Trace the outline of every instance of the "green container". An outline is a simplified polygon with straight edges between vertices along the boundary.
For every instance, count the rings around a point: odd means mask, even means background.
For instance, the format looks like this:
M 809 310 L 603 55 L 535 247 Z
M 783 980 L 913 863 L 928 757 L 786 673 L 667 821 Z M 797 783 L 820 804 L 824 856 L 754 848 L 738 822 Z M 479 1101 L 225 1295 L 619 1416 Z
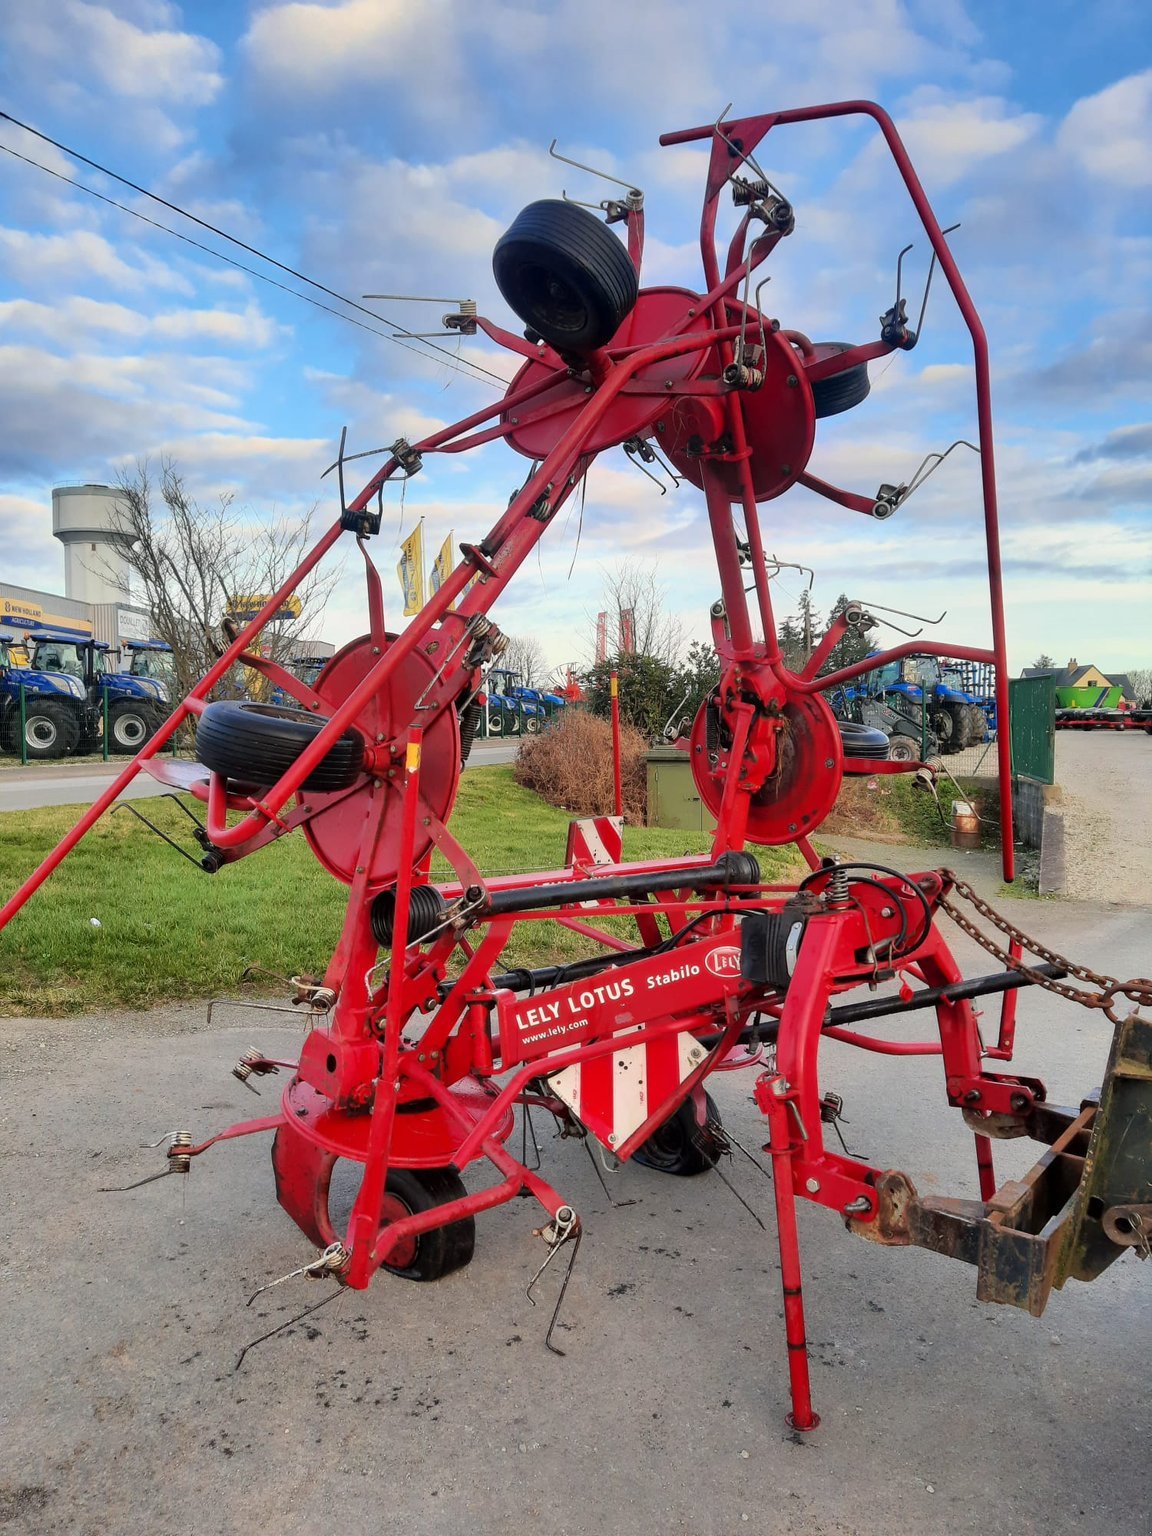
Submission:
M 647 825 L 712 833 L 716 827 L 715 819 L 701 801 L 693 779 L 689 754 L 672 747 L 653 748 L 646 756 L 647 772 Z
M 1119 686 L 1104 687 L 1091 685 L 1078 687 L 1057 687 L 1056 692 L 1056 706 L 1060 708 L 1116 708 L 1119 704 L 1122 694 Z

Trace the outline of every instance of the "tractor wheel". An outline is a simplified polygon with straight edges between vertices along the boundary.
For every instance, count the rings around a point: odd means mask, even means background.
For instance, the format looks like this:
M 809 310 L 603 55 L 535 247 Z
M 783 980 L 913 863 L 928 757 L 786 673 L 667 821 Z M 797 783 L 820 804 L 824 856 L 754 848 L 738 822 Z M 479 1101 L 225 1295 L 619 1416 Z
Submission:
M 895 735 L 890 738 L 888 756 L 890 761 L 905 762 L 917 761 L 919 756 L 918 752 L 910 737 L 903 735 Z
M 954 751 L 961 751 L 971 744 L 971 722 L 967 704 L 951 704 L 947 706 L 946 712 L 953 722 L 952 739 Z
M 201 763 L 226 779 L 263 788 L 275 784 L 328 723 L 326 718 L 295 708 L 242 701 L 220 701 L 206 705 L 196 728 L 196 756 Z M 364 740 L 356 731 L 346 731 L 302 783 L 301 788 L 330 792 L 351 786 L 359 776 L 364 754 Z
M 860 363 L 842 372 L 811 382 L 811 388 L 816 419 L 820 419 L 842 413 L 853 408 L 864 400 L 871 390 L 866 363 Z M 821 359 L 852 350 L 852 343 L 815 343 L 816 356 Z
M 26 706 L 24 737 L 28 760 L 44 760 L 59 759 L 73 752 L 80 740 L 80 727 L 75 715 L 66 705 L 53 701 L 30 700 Z M 15 755 L 20 755 L 20 729 L 18 712 L 14 710 L 8 729 L 6 744 Z
M 721 1147 L 710 1128 L 713 1124 L 720 1127 L 720 1114 L 711 1096 L 705 1093 L 706 1119 L 704 1127 L 697 1124 L 694 1102 L 691 1096 L 651 1135 L 633 1155 L 632 1161 L 656 1171 L 679 1177 L 695 1176 L 713 1169 L 721 1154 Z
M 112 707 L 109 713 L 109 747 L 112 752 L 124 755 L 135 755 L 154 733 L 157 727 L 154 715 L 148 706 L 134 703 L 123 703 Z
M 637 302 L 639 277 L 623 244 L 599 218 L 573 203 L 544 199 L 526 206 L 497 244 L 492 257 L 496 283 L 511 308 L 528 327 L 561 353 L 583 355 L 607 344 Z
M 966 706 L 969 719 L 968 745 L 982 744 L 988 734 L 988 727 L 987 718 L 984 711 L 980 705 L 974 703 Z
M 487 716 L 487 733 L 490 737 L 504 734 L 504 723 L 502 711 L 498 710 L 493 713 L 490 709 Z
M 954 719 L 950 711 L 945 708 L 937 711 L 930 716 L 930 722 L 931 728 L 938 740 L 939 751 L 944 755 L 960 750 L 956 738 L 956 728 Z
M 540 719 L 535 716 L 527 716 L 524 720 L 524 730 L 529 734 L 538 734 L 540 730 Z
M 469 1216 L 444 1226 L 426 1231 L 404 1240 L 391 1251 L 388 1261 L 381 1266 L 386 1271 L 417 1282 L 433 1282 L 467 1265 L 473 1257 L 475 1242 L 475 1220 Z M 459 1176 L 452 1169 L 394 1169 L 388 1175 L 382 1206 L 383 1226 L 409 1215 L 428 1211 L 464 1196 L 467 1191 Z

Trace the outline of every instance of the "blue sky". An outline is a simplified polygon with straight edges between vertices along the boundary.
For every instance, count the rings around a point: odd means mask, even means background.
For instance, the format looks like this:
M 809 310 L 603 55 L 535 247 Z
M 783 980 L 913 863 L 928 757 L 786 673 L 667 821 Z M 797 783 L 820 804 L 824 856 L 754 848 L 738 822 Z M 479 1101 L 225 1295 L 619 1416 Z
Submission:
M 962 222 L 950 243 L 990 332 L 1011 658 L 1015 670 L 1043 651 L 1115 669 L 1152 665 L 1152 12 L 1134 0 L 968 3 L 944 0 L 807 0 L 807 4 L 596 0 L 353 0 L 284 4 L 39 0 L 0 8 L 0 107 L 344 293 L 421 292 L 475 297 L 496 320 L 511 319 L 491 280 L 490 249 L 521 206 L 541 196 L 602 197 L 598 184 L 548 159 L 547 144 L 635 180 L 647 194 L 646 280 L 699 286 L 700 153 L 657 148 L 659 132 L 713 119 L 730 99 L 735 115 L 860 95 L 878 100 L 895 115 L 943 223 Z M 138 458 L 171 454 L 203 498 L 232 489 L 254 517 L 332 513 L 330 481 L 318 481 L 344 423 L 354 452 L 474 411 L 499 386 L 341 322 L 0 154 L 0 542 L 5 580 L 58 590 L 63 564 L 49 529 L 53 483 L 109 479 Z M 770 259 L 769 311 L 818 339 L 872 339 L 892 296 L 896 250 L 915 239 L 906 287 L 917 293 L 926 247 L 896 178 L 867 129 L 842 123 L 773 132 L 762 158 L 796 207 L 797 230 Z M 947 617 L 939 635 L 976 644 L 988 640 L 975 460 L 959 452 L 894 519 L 879 525 L 795 491 L 761 509 L 767 548 L 816 569 L 815 603 L 825 611 L 839 594 Z M 578 518 L 562 516 L 494 612 L 506 631 L 538 636 L 552 662 L 587 657 L 605 569 L 621 559 L 652 560 L 687 633 L 703 636 L 714 587 L 701 496 L 689 486 L 663 498 L 621 455 L 605 455 L 592 475 L 574 567 Z M 937 287 L 918 349 L 874 366 L 871 399 L 819 428 L 812 470 L 870 494 L 880 482 L 907 479 L 925 453 L 975 433 L 969 346 L 944 285 Z M 459 540 L 482 534 L 522 476 L 523 462 L 502 445 L 431 467 L 390 503 L 376 553 L 391 578 L 398 535 L 424 514 L 429 557 L 451 527 Z M 1 122 L 0 142 L 204 240 L 218 242 Z M 360 593 L 351 576 L 335 592 L 324 629 L 337 642 L 361 630 Z M 433 328 L 439 308 L 380 306 L 414 329 Z M 509 362 L 471 341 L 462 355 L 509 377 Z M 778 601 L 790 607 L 799 587 L 786 579 Z

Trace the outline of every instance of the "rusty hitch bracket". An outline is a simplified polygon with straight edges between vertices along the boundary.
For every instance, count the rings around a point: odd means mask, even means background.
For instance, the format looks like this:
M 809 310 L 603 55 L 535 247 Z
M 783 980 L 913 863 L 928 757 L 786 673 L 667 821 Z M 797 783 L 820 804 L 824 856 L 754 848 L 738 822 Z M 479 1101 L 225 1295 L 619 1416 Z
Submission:
M 1061 1289 L 1069 1278 L 1088 1281 L 1097 1277 L 1130 1247 L 1146 1257 L 1152 1226 L 1152 1169 L 1152 1021 L 1133 1013 L 1116 1024 L 1104 1082 L 1098 1097 L 1086 1100 L 1078 1111 L 1040 1103 L 1022 1117 L 1018 1130 L 992 1129 L 990 1134 L 1025 1134 L 1051 1143 L 1036 1164 L 1018 1181 L 1007 1181 L 987 1202 L 920 1196 L 903 1172 L 888 1172 L 877 1182 L 878 1214 L 874 1223 L 848 1222 L 857 1233 L 885 1244 L 921 1246 L 974 1265 L 978 1269 L 977 1296 L 982 1301 L 1009 1304 L 1041 1316 L 1053 1288 Z

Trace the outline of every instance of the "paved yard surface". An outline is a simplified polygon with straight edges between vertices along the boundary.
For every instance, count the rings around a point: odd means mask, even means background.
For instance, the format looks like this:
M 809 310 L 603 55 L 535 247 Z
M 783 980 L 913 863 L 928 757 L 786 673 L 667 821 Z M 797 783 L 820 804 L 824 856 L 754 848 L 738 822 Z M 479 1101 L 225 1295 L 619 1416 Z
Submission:
M 1064 794 L 1065 859 L 1068 897 L 1152 905 L 1152 737 L 1142 731 L 1064 731 L 1056 733 L 1056 779 Z
M 611 1209 L 579 1147 L 545 1139 L 545 1169 L 583 1215 L 587 1233 L 559 1333 L 566 1359 L 546 1353 L 542 1339 L 557 1280 L 547 1275 L 535 1310 L 523 1290 L 542 1255 L 537 1208 L 520 1201 L 481 1218 L 474 1264 L 427 1288 L 383 1277 L 366 1293 L 348 1293 L 234 1364 L 240 1347 L 325 1294 L 321 1286 L 293 1280 L 245 1307 L 252 1290 L 312 1256 L 275 1201 L 265 1137 L 218 1146 L 177 1177 L 125 1194 L 96 1193 L 159 1167 L 161 1153 L 140 1148 L 177 1126 L 204 1133 L 275 1105 L 276 1079 L 257 1101 L 227 1071 L 247 1043 L 281 1055 L 299 1042 L 299 1024 L 265 1013 L 218 1012 L 209 1030 L 200 1007 L 136 1016 L 0 1023 L 0 1140 L 5 1238 L 0 1256 L 0 1530 L 36 1536 L 167 1536 L 171 1533 L 518 1533 L 651 1536 L 752 1531 L 801 1536 L 1002 1536 L 1148 1536 L 1152 1269 L 1128 1255 L 1090 1288 L 1072 1283 L 1040 1319 L 976 1303 L 971 1270 L 923 1252 L 879 1248 L 846 1234 L 828 1211 L 801 1209 L 814 1384 L 823 1427 L 802 1440 L 785 1429 L 786 1378 L 769 1184 L 748 1163 L 725 1170 L 768 1225 L 763 1232 L 713 1174 L 682 1182 L 630 1167 L 609 1181 L 623 1208 Z M 935 1190 L 973 1194 L 972 1139 L 943 1103 L 936 1063 L 919 1058 L 892 1065 L 829 1041 L 824 1054 L 824 1084 L 845 1094 L 849 1145 Z M 1022 999 L 1019 1068 L 1046 1076 L 1054 1099 L 1068 1101 L 1100 1079 L 1109 1029 L 1099 1016 L 1032 992 Z M 1049 939 L 1128 975 L 1148 971 L 1149 914 L 1079 903 L 1013 902 L 1013 914 Z M 762 1137 L 748 1073 L 712 1079 L 725 1121 L 748 1147 Z M 1023 1143 L 995 1144 L 1001 1173 L 1027 1166 Z M 908 867 L 939 861 L 907 849 L 887 850 Z M 961 944 L 969 973 L 986 968 Z

